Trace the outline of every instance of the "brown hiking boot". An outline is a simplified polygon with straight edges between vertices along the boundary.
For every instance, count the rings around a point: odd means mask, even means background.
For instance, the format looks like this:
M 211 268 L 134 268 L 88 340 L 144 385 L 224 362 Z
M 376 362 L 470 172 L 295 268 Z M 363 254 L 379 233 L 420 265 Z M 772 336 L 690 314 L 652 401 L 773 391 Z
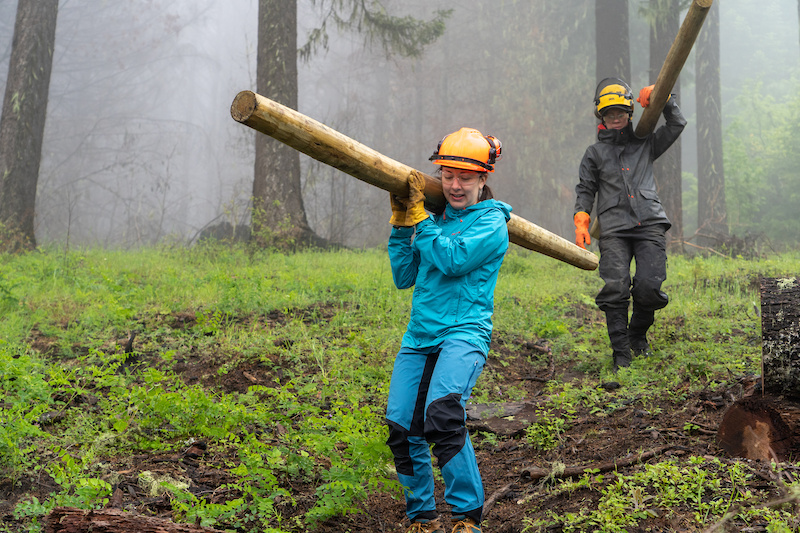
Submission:
M 422 519 L 412 522 L 410 526 L 407 528 L 405 533 L 445 533 L 439 518 L 427 520 Z
M 464 517 L 456 521 L 454 519 L 454 526 L 451 533 L 481 533 L 481 528 L 473 519 L 468 517 Z

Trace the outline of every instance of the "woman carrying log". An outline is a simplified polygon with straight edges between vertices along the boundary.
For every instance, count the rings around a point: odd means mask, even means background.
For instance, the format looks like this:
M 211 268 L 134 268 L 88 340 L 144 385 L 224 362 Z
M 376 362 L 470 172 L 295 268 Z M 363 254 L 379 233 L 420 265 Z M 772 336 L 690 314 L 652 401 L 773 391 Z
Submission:
M 463 128 L 444 137 L 430 159 L 438 165 L 446 204 L 441 212 L 430 217 L 424 208 L 424 178 L 414 171 L 409 178 L 409 197 L 401 198 L 391 195 L 392 216 L 390 222 L 393 226 L 388 247 L 394 281 L 399 290 L 415 286 L 410 320 L 394 364 L 387 407 L 388 445 L 392 451 L 399 480 L 404 489 L 407 516 L 411 523 L 407 531 L 417 533 L 443 533 L 444 529 L 436 509 L 430 451 L 431 444 L 445 484 L 445 500 L 451 507 L 452 533 L 479 533 L 484 499 L 483 485 L 466 424 L 465 405 L 486 361 L 492 332 L 493 296 L 499 270 L 509 244 L 507 222 L 510 218 L 511 206 L 494 199 L 486 181 L 501 153 L 501 142 L 474 129 Z
M 631 122 L 634 109 L 631 89 L 625 82 L 616 78 L 606 78 L 597 85 L 594 102 L 596 117 L 600 120 L 596 143 L 588 147 L 580 164 L 574 212 L 576 244 L 583 248 L 591 242 L 589 230 L 591 207 L 597 197 L 597 215 L 600 225 L 600 250 L 599 273 L 605 284 L 596 298 L 596 304 L 605 313 L 612 354 L 613 370 L 629 366 L 633 355 L 646 355 L 650 349 L 646 334 L 654 319 L 654 312 L 668 305 L 668 296 L 660 288 L 666 277 L 666 232 L 671 226 L 657 194 L 652 163 L 675 142 L 685 127 L 686 121 L 672 96 L 662 109 L 666 122 L 653 133 L 642 138 L 636 137 Z M 638 100 L 643 107 L 648 107 L 653 86 L 642 88 Z M 629 322 L 628 316 L 629 300 L 633 298 L 633 311 Z M 631 263 L 635 259 L 635 275 L 631 281 Z

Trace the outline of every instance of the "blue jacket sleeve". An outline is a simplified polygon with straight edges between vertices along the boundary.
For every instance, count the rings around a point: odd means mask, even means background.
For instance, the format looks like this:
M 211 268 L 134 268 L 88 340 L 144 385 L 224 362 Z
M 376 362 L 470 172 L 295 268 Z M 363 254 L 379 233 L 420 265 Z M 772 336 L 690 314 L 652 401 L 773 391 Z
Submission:
M 394 283 L 398 289 L 405 289 L 414 286 L 416 280 L 419 264 L 419 256 L 413 249 L 411 243 L 411 239 L 415 229 L 411 227 L 393 227 L 388 243 L 388 250 Z
M 414 245 L 421 256 L 430 257 L 431 264 L 447 276 L 461 276 L 483 265 L 488 261 L 504 254 L 508 247 L 508 231 L 505 216 L 498 210 L 490 208 L 454 238 L 443 235 L 441 229 L 430 219 L 417 224 Z

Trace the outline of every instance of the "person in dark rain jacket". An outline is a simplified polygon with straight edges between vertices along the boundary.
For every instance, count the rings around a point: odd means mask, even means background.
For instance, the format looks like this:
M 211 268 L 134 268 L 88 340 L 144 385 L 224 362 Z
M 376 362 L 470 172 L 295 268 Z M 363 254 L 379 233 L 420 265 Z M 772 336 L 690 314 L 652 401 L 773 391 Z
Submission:
M 597 305 L 605 313 L 614 369 L 629 366 L 633 357 L 649 353 L 650 348 L 646 333 L 653 323 L 655 311 L 668 305 L 668 295 L 660 289 L 666 278 L 666 232 L 671 226 L 657 194 L 652 163 L 673 144 L 685 127 L 686 122 L 672 94 L 662 110 L 666 122 L 653 133 L 643 138 L 636 137 L 631 121 L 634 109 L 631 89 L 625 82 L 616 78 L 606 78 L 599 83 L 595 95 L 595 114 L 599 120 L 597 142 L 587 149 L 580 164 L 574 211 L 577 245 L 583 247 L 591 242 L 589 227 L 591 219 L 589 214 L 595 201 L 600 232 L 599 241 L 600 254 L 599 273 L 605 284 L 596 298 Z M 637 99 L 644 108 L 649 105 L 653 85 L 642 89 Z M 635 276 L 631 279 L 631 260 L 636 263 Z M 633 310 L 628 320 L 629 302 L 633 299 Z
M 386 416 L 389 429 L 388 445 L 393 453 L 398 477 L 404 488 L 407 515 L 410 521 L 409 533 L 445 533 L 436 508 L 430 450 L 431 444 L 445 485 L 445 500 L 452 508 L 452 533 L 479 533 L 484 500 L 484 492 L 476 458 L 466 426 L 466 403 L 486 361 L 492 334 L 493 297 L 499 270 L 509 243 L 507 224 L 510 217 L 511 206 L 494 199 L 486 181 L 501 153 L 501 144 L 497 139 L 470 128 L 463 128 L 444 137 L 431 159 L 440 166 L 442 188 L 446 202 L 443 212 L 430 217 L 424 208 L 425 177 L 414 171 L 409 178 L 409 198 L 391 197 L 393 229 L 387 245 L 394 282 L 399 289 L 414 287 L 411 315 L 392 373 Z

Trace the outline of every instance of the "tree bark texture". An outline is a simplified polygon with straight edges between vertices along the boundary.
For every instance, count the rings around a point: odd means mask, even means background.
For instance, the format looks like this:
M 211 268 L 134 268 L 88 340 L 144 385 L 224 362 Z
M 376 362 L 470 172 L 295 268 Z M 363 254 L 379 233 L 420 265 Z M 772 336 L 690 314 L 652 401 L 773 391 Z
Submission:
M 36 244 L 35 235 L 35 203 L 52 65 L 58 7 L 58 0 L 19 0 L 9 65 L 9 69 L 0 122 L 0 174 L 2 181 L 0 188 L 0 221 L 5 225 L 4 238 L 20 239 L 19 243 L 6 243 L 12 247 L 34 248 Z
M 719 3 L 715 3 L 709 10 L 703 30 L 699 34 L 696 55 L 696 88 L 698 140 L 697 145 L 698 169 L 698 244 L 705 246 L 712 246 L 728 235 L 723 158 L 721 104 Z
M 800 399 L 800 279 L 793 277 L 785 278 L 761 278 L 762 359 L 762 371 L 763 387 L 765 392 Z
M 274 235 L 309 240 L 313 235 L 307 221 L 302 195 L 299 152 L 270 137 L 257 135 L 253 188 L 253 234 L 257 239 L 265 230 Z M 259 0 L 257 62 L 257 92 L 292 109 L 298 108 L 297 0 Z
M 629 39 L 629 19 L 628 0 L 606 0 L 595 2 L 596 56 L 596 78 L 597 82 L 607 77 L 617 77 L 630 84 L 631 78 L 630 52 Z
M 760 279 L 762 331 L 762 370 L 760 391 L 750 393 L 738 400 L 727 409 L 718 428 L 717 441 L 721 448 L 730 455 L 754 460 L 783 461 L 795 458 L 800 454 L 800 280 L 795 277 L 780 278 L 764 278 Z
M 683 233 L 682 204 L 681 141 L 680 136 L 671 147 L 655 161 L 653 168 L 659 196 L 672 226 L 668 234 L 668 248 L 680 251 L 681 246 L 669 243 L 682 243 Z M 650 29 L 650 83 L 655 84 L 677 35 L 679 26 L 679 0 L 650 0 L 650 7 L 655 17 Z M 671 92 L 678 96 L 681 87 L 677 78 Z M 657 106 L 655 99 L 651 96 L 651 105 Z M 638 125 L 636 131 L 639 136 L 640 129 Z
M 91 511 L 65 507 L 56 507 L 46 516 L 45 533 L 212 533 L 223 533 L 219 530 L 187 524 L 177 524 L 167 519 L 141 515 L 116 509 L 107 509 Z

